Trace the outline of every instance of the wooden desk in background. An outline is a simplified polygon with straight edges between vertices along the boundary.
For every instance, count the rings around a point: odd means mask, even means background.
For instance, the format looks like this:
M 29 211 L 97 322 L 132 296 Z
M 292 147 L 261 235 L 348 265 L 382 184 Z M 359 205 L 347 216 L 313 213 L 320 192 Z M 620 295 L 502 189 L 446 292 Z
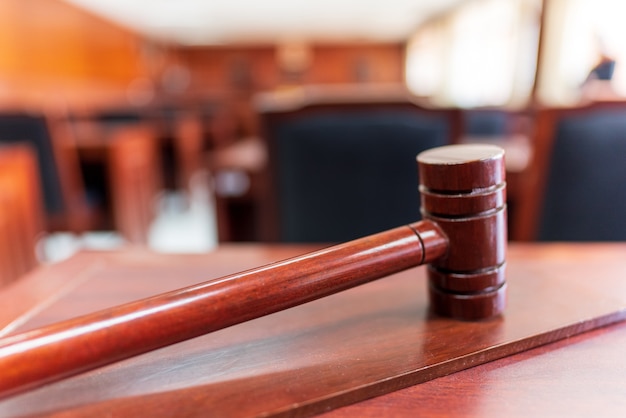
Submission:
M 160 172 L 160 161 L 158 155 L 158 145 L 155 131 L 151 126 L 142 124 L 104 128 L 92 123 L 83 123 L 75 125 L 75 145 L 80 158 L 84 164 L 96 164 L 102 168 L 105 179 L 104 204 L 105 218 L 111 218 L 112 224 L 104 227 L 112 227 L 131 243 L 138 244 L 146 244 L 148 236 L 148 230 L 155 213 L 156 198 L 161 189 Z
M 428 315 L 424 268 L 417 268 L 322 299 L 137 357 L 0 401 L 0 417 L 58 412 L 60 416 L 239 416 L 307 414 L 316 413 L 409 386 L 408 388 L 330 412 L 329 417 L 458 415 L 465 416 L 615 416 L 626 409 L 626 361 L 622 350 L 626 341 L 626 325 L 618 322 L 626 317 L 626 244 L 571 244 L 511 245 L 508 253 L 509 306 L 504 318 L 467 324 Z M 86 252 L 60 264 L 43 267 L 0 292 L 0 337 L 9 334 L 221 276 L 307 252 L 311 246 L 230 245 L 204 255 L 164 255 L 135 250 L 105 253 Z M 481 365 L 506 354 L 507 346 L 523 350 L 558 338 L 563 340 Z M 572 337 L 589 327 L 617 322 L 613 325 Z M 478 365 L 470 369 L 440 378 L 448 373 Z

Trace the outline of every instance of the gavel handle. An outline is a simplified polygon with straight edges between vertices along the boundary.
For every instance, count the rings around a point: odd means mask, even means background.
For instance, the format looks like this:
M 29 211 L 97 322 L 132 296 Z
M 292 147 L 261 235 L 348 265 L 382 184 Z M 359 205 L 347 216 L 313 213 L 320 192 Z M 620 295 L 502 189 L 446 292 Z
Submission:
M 143 353 L 192 338 L 236 324 L 305 303 L 413 267 L 433 261 L 446 253 L 448 246 L 447 238 L 436 224 L 430 221 L 422 221 L 293 258 L 90 314 L 13 336 L 0 340 L 0 398 Z

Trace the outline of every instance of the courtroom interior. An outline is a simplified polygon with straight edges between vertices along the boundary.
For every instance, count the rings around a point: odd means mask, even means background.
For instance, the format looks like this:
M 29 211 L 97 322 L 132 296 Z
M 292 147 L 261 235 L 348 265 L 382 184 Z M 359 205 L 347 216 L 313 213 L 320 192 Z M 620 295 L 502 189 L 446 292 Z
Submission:
M 619 218 L 626 208 L 622 190 L 621 99 L 626 92 L 626 71 L 618 66 L 625 51 L 615 2 L 517 0 L 506 2 L 489 1 L 407 2 L 371 10 L 352 2 L 315 6 L 278 2 L 261 5 L 200 6 L 195 20 L 188 16 L 194 4 L 156 8 L 139 3 L 134 6 L 98 5 L 98 1 L 28 1 L 6 1 L 2 6 L 2 147 L 31 146 L 37 166 L 26 208 L 17 224 L 9 203 L 3 206 L 3 217 L 12 220 L 3 231 L 9 267 L 20 274 L 38 263 L 62 259 L 85 247 L 111 248 L 126 244 L 143 245 L 158 251 L 208 251 L 220 242 L 340 242 L 420 218 L 418 194 L 405 205 L 393 204 L 417 182 L 413 160 L 397 165 L 399 157 L 446 143 L 485 142 L 502 145 L 507 152 L 510 239 L 517 240 L 624 240 Z M 336 10 L 336 23 L 325 15 L 325 7 Z M 591 71 L 606 60 L 602 74 Z M 580 157 L 565 156 L 561 146 Z M 592 138 L 602 136 L 602 148 Z M 582 228 L 573 228 L 582 215 Z

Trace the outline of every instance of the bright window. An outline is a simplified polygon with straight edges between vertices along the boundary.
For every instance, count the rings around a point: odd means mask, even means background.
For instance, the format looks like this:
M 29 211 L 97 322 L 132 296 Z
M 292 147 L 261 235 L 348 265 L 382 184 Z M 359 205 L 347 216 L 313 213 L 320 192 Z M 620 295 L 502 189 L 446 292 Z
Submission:
M 467 107 L 505 105 L 527 100 L 534 80 L 538 26 L 537 0 L 478 0 L 467 4 L 451 14 L 419 30 L 408 44 L 406 73 L 408 86 L 416 94 L 430 97 L 439 104 Z

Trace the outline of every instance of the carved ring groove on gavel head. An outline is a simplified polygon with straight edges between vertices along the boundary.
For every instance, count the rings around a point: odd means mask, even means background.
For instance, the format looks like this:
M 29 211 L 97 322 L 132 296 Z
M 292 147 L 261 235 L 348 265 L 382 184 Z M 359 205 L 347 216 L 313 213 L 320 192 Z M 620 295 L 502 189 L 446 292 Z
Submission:
M 506 213 L 503 151 L 496 146 L 456 145 L 426 151 L 417 156 L 421 181 L 422 211 L 424 220 L 307 254 L 213 280 L 0 339 L 0 398 L 107 364 L 317 299 L 422 264 L 428 264 L 430 304 L 435 313 L 467 320 L 483 319 L 501 314 L 505 305 L 505 281 Z

